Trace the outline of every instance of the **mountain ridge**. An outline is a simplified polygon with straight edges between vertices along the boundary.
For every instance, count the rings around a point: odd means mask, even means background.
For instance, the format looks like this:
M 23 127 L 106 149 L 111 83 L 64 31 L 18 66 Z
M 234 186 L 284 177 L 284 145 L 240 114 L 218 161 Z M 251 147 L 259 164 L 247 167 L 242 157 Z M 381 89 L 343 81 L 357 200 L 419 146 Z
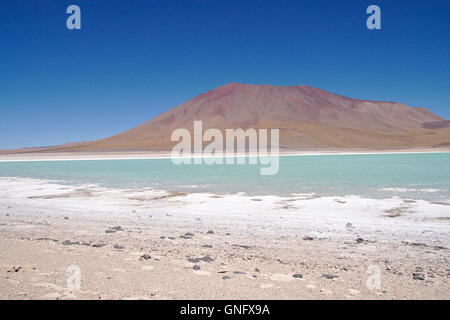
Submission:
M 49 151 L 139 151 L 147 150 L 158 151 L 169 151 L 175 143 L 170 142 L 171 132 L 179 127 L 192 131 L 194 120 L 202 120 L 204 129 L 215 128 L 221 130 L 243 128 L 280 128 L 280 147 L 284 149 L 302 150 L 321 149 L 347 149 L 352 148 L 375 149 L 433 147 L 450 144 L 450 127 L 434 124 L 445 120 L 424 107 L 410 107 L 397 102 L 357 99 L 343 96 L 321 89 L 305 85 L 285 86 L 243 84 L 233 82 L 200 94 L 189 100 L 135 127 L 113 136 L 95 141 L 48 148 Z

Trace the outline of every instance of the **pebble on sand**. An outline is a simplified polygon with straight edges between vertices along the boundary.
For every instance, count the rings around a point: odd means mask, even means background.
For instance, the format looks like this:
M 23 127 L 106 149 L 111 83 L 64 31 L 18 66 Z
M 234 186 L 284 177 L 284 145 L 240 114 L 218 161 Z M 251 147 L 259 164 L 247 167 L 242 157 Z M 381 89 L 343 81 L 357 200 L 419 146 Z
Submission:
M 194 234 L 190 232 L 186 232 L 188 233 L 185 233 L 185 235 L 180 235 L 180 238 L 185 239 L 191 239 L 194 235 Z
M 413 273 L 413 280 L 425 280 L 424 275 L 420 273 Z
M 16 273 L 22 270 L 22 267 L 21 266 L 17 267 L 15 265 L 12 269 L 7 271 L 8 273 L 11 272 L 16 272 Z
M 208 255 L 206 255 L 202 258 L 200 259 L 203 261 L 209 263 L 214 261 L 215 260 Z

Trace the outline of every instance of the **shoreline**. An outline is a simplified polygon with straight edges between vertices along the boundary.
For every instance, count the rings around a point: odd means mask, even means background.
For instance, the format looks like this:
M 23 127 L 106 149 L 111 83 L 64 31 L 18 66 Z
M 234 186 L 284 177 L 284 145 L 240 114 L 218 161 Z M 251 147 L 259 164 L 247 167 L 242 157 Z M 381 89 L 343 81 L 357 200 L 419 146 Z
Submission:
M 0 179 L 0 299 L 235 299 L 448 299 L 450 272 L 449 268 L 450 244 L 447 221 L 450 217 L 449 206 L 421 202 L 404 202 L 401 198 L 381 201 L 351 197 L 316 199 L 298 197 L 293 201 L 279 197 L 219 196 L 212 194 L 171 194 L 144 190 L 124 190 L 100 188 L 93 186 L 73 186 L 28 179 Z M 67 288 L 68 269 L 74 266 L 81 270 L 81 288 Z M 379 276 L 379 286 L 372 287 L 368 284 L 375 274 Z M 400 213 L 393 209 L 407 206 L 411 209 Z
M 355 194 L 319 196 L 313 193 L 295 194 L 289 196 L 271 195 L 250 195 L 242 192 L 227 194 L 208 192 L 182 192 L 159 189 L 138 189 L 118 187 L 108 187 L 90 183 L 77 185 L 49 179 L 10 177 L 0 177 L 0 204 L 16 207 L 20 203 L 25 207 L 24 212 L 45 210 L 70 213 L 75 210 L 79 219 L 95 220 L 108 218 L 123 220 L 123 222 L 141 221 L 140 211 L 145 210 L 145 215 L 153 217 L 160 216 L 161 220 L 174 222 L 174 216 L 182 220 L 203 216 L 208 219 L 213 227 L 228 227 L 238 229 L 252 227 L 254 233 L 264 237 L 271 233 L 277 236 L 295 234 L 298 230 L 340 238 L 348 232 L 345 226 L 348 222 L 359 225 L 360 232 L 377 237 L 377 230 L 382 230 L 386 240 L 399 239 L 432 244 L 439 239 L 440 244 L 450 248 L 450 236 L 446 222 L 450 217 L 450 199 L 440 201 L 406 197 L 396 193 L 384 198 L 377 198 Z M 322 225 L 321 221 L 327 221 L 326 225 Z
M 87 161 L 106 160 L 145 160 L 170 159 L 172 158 L 169 152 L 83 152 L 78 152 L 74 153 L 68 152 L 62 152 L 60 153 L 35 153 L 13 154 L 0 154 L 0 162 L 26 162 L 49 161 L 79 161 L 83 160 Z M 278 156 L 282 157 L 289 156 L 306 156 L 347 155 L 376 155 L 399 154 L 427 154 L 450 153 L 450 149 L 442 149 L 438 150 L 434 149 L 393 149 L 380 151 L 372 150 L 347 150 L 319 151 L 281 151 L 273 156 Z M 225 157 L 240 157 L 259 156 L 239 153 L 235 155 L 229 156 L 224 154 L 223 156 L 209 156 L 207 157 L 192 155 L 192 159 L 201 157 L 206 158 Z M 269 152 L 267 156 L 271 156 Z

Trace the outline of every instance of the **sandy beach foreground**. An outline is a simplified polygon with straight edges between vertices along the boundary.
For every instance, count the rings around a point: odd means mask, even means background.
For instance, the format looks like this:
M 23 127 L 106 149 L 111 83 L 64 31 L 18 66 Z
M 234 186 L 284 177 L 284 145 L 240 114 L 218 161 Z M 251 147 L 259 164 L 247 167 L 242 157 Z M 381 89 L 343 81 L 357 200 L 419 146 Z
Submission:
M 409 299 L 449 299 L 450 279 L 448 224 L 450 216 L 449 204 L 445 202 L 408 201 L 398 198 L 380 200 L 345 197 L 316 198 L 306 195 L 293 198 L 267 197 L 248 197 L 243 195 L 184 194 L 139 190 L 106 189 L 95 186 L 69 186 L 41 180 L 13 178 L 0 178 L 0 299 Z M 80 271 L 80 288 L 69 286 L 74 267 Z

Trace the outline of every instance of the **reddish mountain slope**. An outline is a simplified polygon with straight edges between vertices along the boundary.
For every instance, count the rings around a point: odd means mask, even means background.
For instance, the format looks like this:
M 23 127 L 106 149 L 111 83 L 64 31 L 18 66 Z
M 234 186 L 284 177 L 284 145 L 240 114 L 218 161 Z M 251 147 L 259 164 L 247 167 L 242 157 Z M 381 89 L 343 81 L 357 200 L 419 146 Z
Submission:
M 171 131 L 178 128 L 192 129 L 194 120 L 202 120 L 204 129 L 212 127 L 221 129 L 232 128 L 280 128 L 280 147 L 287 149 L 344 149 L 348 148 L 379 149 L 443 146 L 450 143 L 450 129 L 446 126 L 433 126 L 434 121 L 442 123 L 443 119 L 424 108 L 413 108 L 400 103 L 359 100 L 337 95 L 323 90 L 307 86 L 284 87 L 267 85 L 251 85 L 232 83 L 204 93 L 136 127 L 112 137 L 92 142 L 69 146 L 61 146 L 51 150 L 67 151 L 126 150 L 170 150 L 174 143 L 170 142 Z

